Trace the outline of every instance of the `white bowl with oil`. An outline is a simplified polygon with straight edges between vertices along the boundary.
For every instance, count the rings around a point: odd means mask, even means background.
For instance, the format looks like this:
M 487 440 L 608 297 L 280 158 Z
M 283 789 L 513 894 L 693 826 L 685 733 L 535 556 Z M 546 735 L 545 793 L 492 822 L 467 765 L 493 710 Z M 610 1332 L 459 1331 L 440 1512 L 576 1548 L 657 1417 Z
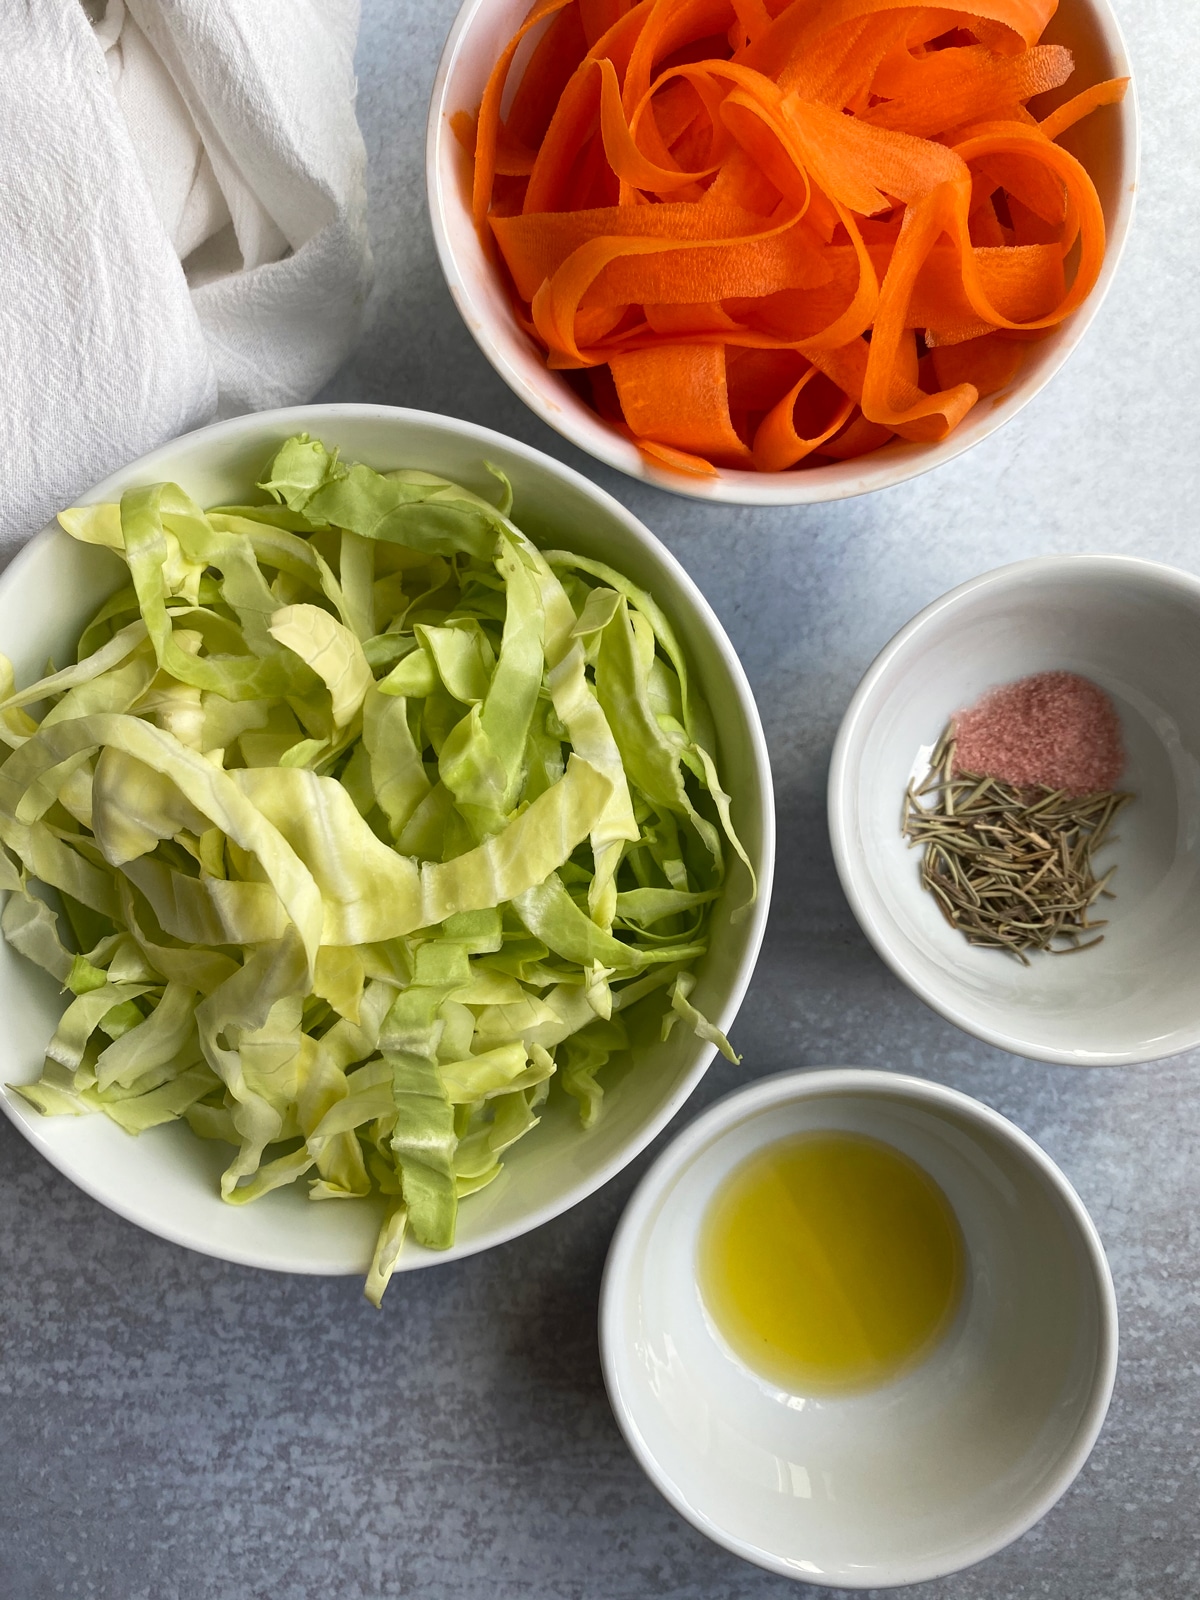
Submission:
M 1065 1176 L 1031 1139 L 999 1114 L 958 1091 L 910 1077 L 855 1069 L 828 1069 L 764 1079 L 709 1108 L 668 1147 L 642 1181 L 621 1220 L 606 1265 L 600 1308 L 601 1357 L 610 1400 L 629 1447 L 657 1488 L 698 1529 L 744 1559 L 799 1581 L 863 1590 L 930 1580 L 978 1562 L 1023 1534 L 1053 1506 L 1079 1472 L 1099 1433 L 1111 1395 L 1117 1359 L 1117 1312 L 1109 1269 L 1095 1227 Z M 710 1207 L 747 1160 L 780 1141 L 831 1132 L 880 1141 L 916 1164 L 941 1191 L 962 1233 L 963 1279 L 957 1306 L 932 1349 L 888 1380 L 850 1391 L 767 1378 L 726 1341 L 704 1297 L 702 1250 Z
M 842 886 L 865 933 L 899 977 L 945 1018 L 996 1047 L 1036 1059 L 1081 1066 L 1129 1065 L 1174 1055 L 1200 1046 L 1200 694 L 1200 578 L 1188 572 L 1122 555 L 1066 555 L 1021 561 L 976 577 L 933 602 L 887 643 L 862 680 L 842 721 L 831 761 L 828 800 L 831 841 Z M 1004 951 L 973 947 L 945 919 L 920 881 L 920 850 L 910 849 L 900 832 L 901 804 L 910 778 L 923 775 L 934 744 L 954 712 L 973 705 L 987 689 L 1048 669 L 1065 669 L 1095 681 L 1111 697 L 1119 714 L 1127 760 L 1117 787 L 1135 794 L 1097 858 L 1098 874 L 1115 865 L 1114 899 L 1103 901 L 1104 943 L 1065 958 L 1035 953 L 1026 967 Z

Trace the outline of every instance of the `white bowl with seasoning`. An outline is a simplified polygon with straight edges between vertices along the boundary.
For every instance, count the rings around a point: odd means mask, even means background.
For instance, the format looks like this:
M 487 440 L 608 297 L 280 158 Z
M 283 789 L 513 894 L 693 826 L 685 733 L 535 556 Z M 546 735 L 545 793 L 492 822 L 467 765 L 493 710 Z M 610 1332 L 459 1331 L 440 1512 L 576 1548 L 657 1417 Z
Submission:
M 1061 143 L 1084 163 L 1096 186 L 1105 216 L 1106 254 L 1099 279 L 1082 307 L 1040 342 L 1033 343 L 1015 379 L 998 393 L 981 401 L 946 439 L 936 445 L 895 440 L 860 459 L 772 473 L 722 469 L 710 478 L 675 472 L 650 460 L 584 401 L 561 372 L 548 370 L 543 353 L 518 323 L 505 281 L 483 250 L 472 219 L 470 161 L 453 130 L 451 119 L 461 112 L 475 113 L 491 70 L 529 10 L 528 0 L 464 0 L 446 41 L 434 83 L 426 130 L 426 190 L 435 244 L 449 291 L 468 329 L 484 356 L 520 399 L 564 438 L 604 463 L 659 488 L 698 499 L 737 504 L 782 506 L 840 500 L 904 482 L 951 460 L 994 433 L 1038 395 L 1069 358 L 1095 318 L 1115 274 L 1132 221 L 1139 163 L 1139 112 L 1132 83 L 1123 103 L 1082 121 L 1064 135 Z M 1082 87 L 1132 72 L 1117 14 L 1106 0 L 1062 0 L 1041 41 L 1070 48 L 1077 69 L 1066 85 L 1034 102 L 1042 117 Z M 533 39 L 524 41 L 517 61 L 526 57 Z
M 829 826 L 841 883 L 865 933 L 896 974 L 947 1020 L 1001 1049 L 1047 1061 L 1085 1066 L 1130 1065 L 1187 1051 L 1200 1044 L 1200 987 L 1195 980 L 1200 938 L 1200 703 L 1194 689 L 1200 667 L 1200 579 L 1189 573 L 1129 557 L 1082 555 L 1033 559 L 985 573 L 934 601 L 888 643 L 864 676 L 846 712 L 834 748 L 829 781 Z M 1115 841 L 1097 856 L 1097 871 L 1116 865 L 1101 943 L 1063 958 L 1035 952 L 1026 967 L 1004 952 L 973 947 L 944 918 L 919 879 L 920 852 L 909 848 L 900 833 L 901 802 L 910 779 L 926 770 L 931 749 L 951 717 L 990 689 L 1053 668 L 1088 677 L 1109 695 L 1119 715 L 1127 762 L 1118 786 L 1135 796 L 1119 817 Z
M 600 1334 L 605 1380 L 616 1417 L 635 1458 L 670 1504 L 705 1534 L 741 1557 L 795 1580 L 860 1590 L 927 1581 L 982 1560 L 1020 1536 L 1054 1505 L 1082 1467 L 1103 1424 L 1117 1359 L 1117 1313 L 1110 1275 L 1097 1232 L 1067 1179 L 1031 1139 L 1000 1115 L 957 1091 L 917 1079 L 853 1068 L 781 1074 L 741 1090 L 706 1111 L 668 1147 L 636 1189 L 613 1240 L 602 1287 Z M 748 1164 L 788 1145 L 833 1138 L 875 1143 L 935 1185 L 960 1232 L 963 1267 L 959 1296 L 936 1344 L 890 1380 L 841 1392 L 767 1375 L 729 1344 L 705 1294 L 702 1256 L 710 1216 Z M 832 1254 L 827 1264 L 836 1277 L 844 1262 Z
M 136 485 L 175 481 L 202 506 L 242 501 L 283 441 L 302 431 L 379 470 L 415 466 L 483 492 L 491 481 L 485 462 L 501 467 L 513 484 L 515 518 L 531 537 L 605 560 L 653 593 L 677 630 L 720 730 L 720 759 L 744 840 L 758 875 L 759 899 L 734 922 L 735 895 L 725 895 L 714 914 L 711 948 L 699 968 L 694 1000 L 723 1030 L 731 1026 L 749 981 L 765 927 L 773 870 L 774 818 L 769 762 L 757 708 L 738 657 L 710 606 L 679 563 L 641 522 L 586 478 L 522 443 L 454 418 L 378 405 L 333 404 L 290 408 L 227 420 L 168 443 L 100 483 L 82 501 L 107 503 Z M 197 1138 L 179 1121 L 132 1137 L 102 1115 L 47 1117 L 8 1091 L 0 1105 L 29 1142 L 67 1177 L 116 1213 L 164 1238 L 223 1259 L 258 1267 L 317 1274 L 363 1273 L 369 1264 L 383 1209 L 377 1198 L 314 1205 L 297 1187 L 275 1190 L 248 1206 L 223 1204 L 218 1183 L 231 1147 Z M 709 1066 L 715 1047 L 678 1027 L 667 1041 L 649 1045 L 624 1071 L 616 1062 L 603 1118 L 586 1132 L 565 1096 L 548 1101 L 541 1125 L 515 1147 L 497 1181 L 462 1205 L 454 1247 L 438 1253 L 406 1243 L 398 1268 L 403 1271 L 463 1257 L 512 1239 L 580 1202 L 627 1164 L 676 1114 Z M 19 684 L 37 680 L 47 659 L 71 660 L 83 624 L 128 577 L 112 552 L 75 541 L 53 524 L 31 541 L 0 577 L 0 649 L 12 659 Z M 34 1082 L 65 1002 L 54 981 L 0 940 L 0 1002 L 5 1020 L 0 1083 Z

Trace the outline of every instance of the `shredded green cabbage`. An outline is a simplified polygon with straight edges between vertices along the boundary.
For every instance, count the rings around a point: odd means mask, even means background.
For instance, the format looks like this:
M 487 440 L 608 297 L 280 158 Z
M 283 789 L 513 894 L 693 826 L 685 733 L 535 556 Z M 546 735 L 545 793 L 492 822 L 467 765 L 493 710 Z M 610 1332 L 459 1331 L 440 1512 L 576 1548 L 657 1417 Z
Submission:
M 17 1091 L 44 1114 L 104 1113 L 133 1135 L 175 1118 L 234 1148 L 221 1195 L 237 1205 L 305 1177 L 314 1201 L 382 1194 L 385 1213 L 365 1292 L 378 1305 L 407 1234 L 435 1250 L 453 1243 L 458 1202 L 497 1176 L 504 1151 L 531 1130 L 554 1083 L 576 1100 L 585 1127 L 601 1112 L 603 1066 L 629 1045 L 631 1019 L 683 1022 L 733 1058 L 727 1041 L 688 1000 L 731 848 L 749 870 L 712 757 L 713 729 L 669 622 L 649 596 L 610 568 L 563 551 L 542 552 L 510 521 L 511 490 L 499 472 L 500 507 L 420 470 L 376 474 L 301 434 L 282 447 L 265 474 L 270 503 L 202 511 L 174 484 L 157 485 L 60 516 L 69 534 L 120 554 L 130 576 L 82 632 L 77 663 L 16 692 L 11 665 L 0 656 L 0 879 L 5 937 L 73 996 L 48 1047 L 42 1079 Z

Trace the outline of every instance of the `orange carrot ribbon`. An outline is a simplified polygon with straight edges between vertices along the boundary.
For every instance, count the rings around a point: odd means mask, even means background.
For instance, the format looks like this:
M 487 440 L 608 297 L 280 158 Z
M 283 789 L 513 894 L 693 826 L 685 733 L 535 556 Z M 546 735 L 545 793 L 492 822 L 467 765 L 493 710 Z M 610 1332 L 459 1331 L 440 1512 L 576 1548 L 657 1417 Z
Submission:
M 499 57 L 474 116 L 465 107 L 452 122 L 473 159 L 473 213 L 488 253 L 506 279 L 516 316 L 553 367 L 588 372 L 599 411 L 656 462 L 679 472 L 782 471 L 871 452 L 895 436 L 936 441 L 957 427 L 981 397 L 1001 392 L 1017 375 L 1026 345 L 1078 310 L 1099 276 L 1105 251 L 1104 212 L 1086 167 L 1056 140 L 1082 118 L 1122 99 L 1128 80 L 1098 82 L 1035 117 L 1027 102 L 1062 91 L 1074 68 L 1067 49 L 1039 42 L 1057 0 L 967 0 L 945 8 L 892 0 L 538 0 Z

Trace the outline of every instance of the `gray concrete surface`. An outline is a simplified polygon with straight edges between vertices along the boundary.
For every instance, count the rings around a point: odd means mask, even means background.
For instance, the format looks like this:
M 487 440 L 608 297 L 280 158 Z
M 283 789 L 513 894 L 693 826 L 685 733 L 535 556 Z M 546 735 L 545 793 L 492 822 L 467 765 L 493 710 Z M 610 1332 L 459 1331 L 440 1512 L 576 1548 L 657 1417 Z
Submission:
M 478 354 L 442 287 L 424 212 L 422 155 L 425 103 L 454 0 L 366 0 L 359 56 L 378 281 L 361 347 L 327 394 L 452 411 L 524 438 L 590 472 L 660 534 L 688 565 L 729 629 L 759 696 L 775 764 L 782 848 L 775 907 L 760 967 L 734 1034 L 746 1064 L 715 1067 L 681 1121 L 744 1078 L 794 1066 L 855 1063 L 922 1074 L 966 1089 L 1015 1119 L 1060 1162 L 1093 1213 L 1111 1258 L 1122 1315 L 1121 1364 L 1112 1411 L 1090 1463 L 1060 1505 L 1020 1542 L 976 1569 L 909 1591 L 918 1600 L 1174 1600 L 1200 1593 L 1199 1461 L 1200 1057 L 1123 1071 L 1076 1071 L 1024 1062 L 977 1044 L 934 1016 L 888 974 L 858 931 L 836 882 L 824 823 L 823 788 L 833 732 L 860 673 L 893 631 L 940 591 L 1005 560 L 1046 551 L 1130 551 L 1200 571 L 1197 446 L 1200 309 L 1193 287 L 1200 228 L 1200 107 L 1189 67 L 1200 39 L 1200 11 L 1155 0 L 1120 4 L 1140 83 L 1146 142 L 1139 216 L 1117 284 L 1084 345 L 1049 390 L 1001 434 L 934 475 L 878 496 L 824 509 L 755 512 L 701 506 L 637 485 L 580 457 L 522 408 Z M 153 1239 L 101 1209 L 41 1161 L 7 1124 L 0 1124 L 0 1599 L 328 1600 L 815 1600 L 821 1594 L 741 1564 L 680 1521 L 640 1474 L 612 1423 L 599 1375 L 594 1324 L 600 1269 L 614 1222 L 646 1159 L 573 1214 L 492 1254 L 402 1280 L 377 1315 L 352 1280 L 289 1279 L 213 1262 Z

